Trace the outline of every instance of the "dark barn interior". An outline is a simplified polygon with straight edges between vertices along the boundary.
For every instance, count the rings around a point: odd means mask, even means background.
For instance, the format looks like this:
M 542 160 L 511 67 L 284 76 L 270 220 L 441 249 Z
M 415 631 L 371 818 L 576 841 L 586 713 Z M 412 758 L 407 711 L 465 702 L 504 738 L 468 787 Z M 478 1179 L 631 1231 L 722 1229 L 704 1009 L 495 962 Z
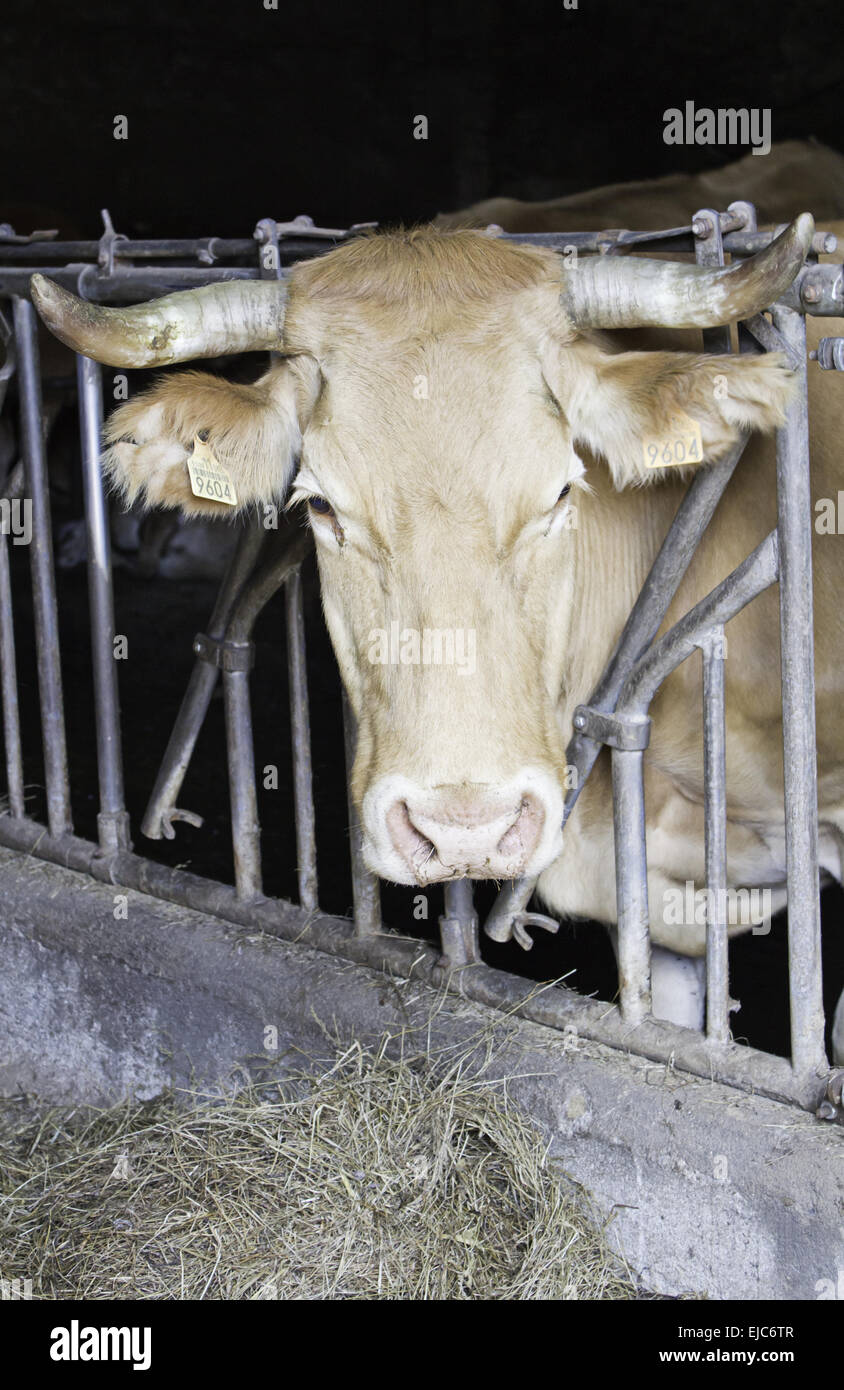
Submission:
M 744 152 L 703 145 L 671 146 L 663 140 L 663 111 L 693 99 L 698 106 L 770 108 L 773 140 L 813 137 L 844 150 L 840 127 L 844 80 L 844 48 L 838 4 L 820 0 L 808 12 L 795 5 L 662 4 L 601 0 L 532 5 L 291 6 L 284 0 L 192 0 L 179 6 L 81 0 L 73 7 L 8 0 L 0 30 L 5 116 L 0 128 L 0 218 L 21 233 L 56 227 L 64 239 L 100 236 L 100 208 L 108 208 L 117 231 L 135 237 L 249 236 L 259 217 L 287 220 L 306 212 L 319 226 L 343 228 L 357 222 L 414 223 L 496 194 L 539 200 L 611 182 L 717 167 Z M 116 630 L 128 637 L 129 658 L 119 666 L 127 793 L 136 852 L 230 882 L 231 863 L 221 701 L 213 704 L 185 788 L 183 803 L 206 818 L 202 830 L 180 825 L 176 841 L 145 842 L 138 826 L 192 663 L 191 641 L 212 607 L 217 582 L 208 578 L 146 578 L 129 568 L 116 569 Z M 348 842 L 338 676 L 321 616 L 313 561 L 307 562 L 306 587 L 321 904 L 330 913 L 350 912 L 349 864 L 338 850 Z M 260 792 L 267 893 L 296 898 L 282 602 L 278 597 L 260 621 L 254 688 L 256 765 L 277 764 L 279 788 Z M 77 834 L 95 836 L 96 794 L 86 576 L 83 564 L 58 571 L 61 635 Z M 746 936 L 731 947 L 731 991 L 743 1003 L 734 1032 L 760 1048 L 787 1053 L 787 942 L 781 917 L 769 936 Z M 581 991 L 612 998 L 616 969 L 606 933 L 591 924 L 570 924 L 526 955 L 515 945 L 482 944 L 488 962 L 539 980 L 562 977 Z M 18 652 L 32 815 L 41 815 L 35 663 L 23 548 L 14 552 Z M 823 894 L 826 1002 L 829 1017 L 844 982 L 841 890 L 829 887 Z M 54 449 L 66 451 L 68 477 L 54 489 L 54 532 L 81 512 L 73 477 L 76 422 L 70 404 L 56 428 Z M 442 895 L 431 892 L 428 922 L 414 919 L 412 891 L 383 887 L 383 919 L 398 930 L 435 939 Z M 415 138 L 418 116 L 427 117 L 427 139 Z M 493 893 L 485 884 L 478 895 L 482 913 Z

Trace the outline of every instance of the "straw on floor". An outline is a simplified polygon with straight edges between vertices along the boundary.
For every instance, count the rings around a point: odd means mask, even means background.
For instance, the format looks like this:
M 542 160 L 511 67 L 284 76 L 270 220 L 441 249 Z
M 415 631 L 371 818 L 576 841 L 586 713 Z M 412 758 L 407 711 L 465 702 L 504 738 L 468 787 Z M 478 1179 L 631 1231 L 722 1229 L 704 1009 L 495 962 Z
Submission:
M 0 1278 L 31 1280 L 35 1299 L 629 1299 L 638 1296 L 633 1279 L 612 1252 L 587 1202 L 548 1156 L 542 1138 L 510 1102 L 500 1084 L 469 1073 L 462 1058 L 433 1071 L 421 1055 L 400 1058 L 354 1045 L 316 1071 L 305 1070 L 283 1085 L 248 1082 L 226 1100 L 196 1092 L 98 1110 L 39 1110 L 23 1100 L 0 1108 Z

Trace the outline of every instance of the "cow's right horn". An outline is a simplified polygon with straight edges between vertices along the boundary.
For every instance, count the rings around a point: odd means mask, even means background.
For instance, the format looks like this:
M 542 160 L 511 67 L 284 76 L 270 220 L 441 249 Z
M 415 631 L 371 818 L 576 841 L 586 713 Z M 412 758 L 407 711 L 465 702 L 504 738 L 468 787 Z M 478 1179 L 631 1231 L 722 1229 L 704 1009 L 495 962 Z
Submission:
M 809 214 L 802 214 L 762 251 L 729 267 L 712 269 L 683 263 L 609 256 L 584 258 L 563 273 L 562 309 L 575 326 L 589 328 L 617 328 L 655 326 L 685 328 L 718 326 L 759 313 L 777 300 L 792 283 L 811 248 L 815 222 Z
M 106 307 L 81 299 L 39 273 L 31 277 L 31 298 L 46 325 L 64 343 L 77 352 L 114 367 L 155 367 L 201 358 L 281 347 L 287 295 L 283 281 L 227 281 L 179 292 L 126 308 Z

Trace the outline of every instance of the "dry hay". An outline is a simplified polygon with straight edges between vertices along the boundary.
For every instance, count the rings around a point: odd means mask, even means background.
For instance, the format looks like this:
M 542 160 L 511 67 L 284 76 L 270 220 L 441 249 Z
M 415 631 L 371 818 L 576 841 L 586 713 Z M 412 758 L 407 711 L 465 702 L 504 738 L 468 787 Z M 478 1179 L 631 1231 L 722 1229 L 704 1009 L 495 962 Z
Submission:
M 249 1083 L 225 1100 L 195 1091 L 107 1109 L 33 1111 L 19 1101 L 0 1110 L 0 1276 L 32 1279 L 32 1297 L 63 1299 L 629 1299 L 638 1296 L 629 1272 L 611 1252 L 582 1195 L 556 1166 L 537 1131 L 509 1101 L 501 1084 L 468 1074 L 465 1055 L 437 1074 L 419 1056 L 397 1059 L 353 1045 L 333 1061 L 281 1085 Z

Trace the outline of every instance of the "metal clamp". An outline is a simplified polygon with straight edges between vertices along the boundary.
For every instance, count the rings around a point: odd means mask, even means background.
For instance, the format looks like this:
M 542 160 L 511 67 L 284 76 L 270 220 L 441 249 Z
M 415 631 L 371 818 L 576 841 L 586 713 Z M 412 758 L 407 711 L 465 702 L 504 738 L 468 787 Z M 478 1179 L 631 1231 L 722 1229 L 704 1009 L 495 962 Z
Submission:
M 577 705 L 573 718 L 573 727 L 580 734 L 597 742 L 622 751 L 641 751 L 649 746 L 651 722 L 649 716 L 633 715 L 620 715 L 603 712 L 587 705 Z
M 200 659 L 225 672 L 238 672 L 249 671 L 254 667 L 255 655 L 254 643 L 250 641 L 245 643 L 233 642 L 211 637 L 203 633 L 197 633 L 193 641 L 193 652 Z
M 799 311 L 817 316 L 840 317 L 844 309 L 844 272 L 841 265 L 809 263 L 800 271 L 789 289 L 781 297 L 782 303 Z
M 822 370 L 829 370 L 844 371 L 844 337 L 824 337 L 819 340 L 818 348 L 809 353 L 810 360 L 817 361 Z
M 838 1070 L 833 1073 L 829 1080 L 825 1094 L 816 1112 L 816 1118 L 844 1123 L 844 1070 Z
M 543 914 L 522 910 L 510 913 L 506 919 L 492 920 L 492 913 L 484 928 L 485 933 L 489 938 L 499 942 L 505 942 L 512 939 L 525 951 L 531 950 L 534 943 L 526 928 L 531 926 L 555 935 L 559 930 L 559 923 L 554 919 Z
M 114 264 L 115 244 L 120 241 L 124 242 L 129 239 L 123 234 L 116 233 L 108 209 L 102 209 L 101 214 L 104 226 L 104 230 L 99 240 L 98 259 L 98 265 L 102 274 L 109 276 L 114 275 Z

